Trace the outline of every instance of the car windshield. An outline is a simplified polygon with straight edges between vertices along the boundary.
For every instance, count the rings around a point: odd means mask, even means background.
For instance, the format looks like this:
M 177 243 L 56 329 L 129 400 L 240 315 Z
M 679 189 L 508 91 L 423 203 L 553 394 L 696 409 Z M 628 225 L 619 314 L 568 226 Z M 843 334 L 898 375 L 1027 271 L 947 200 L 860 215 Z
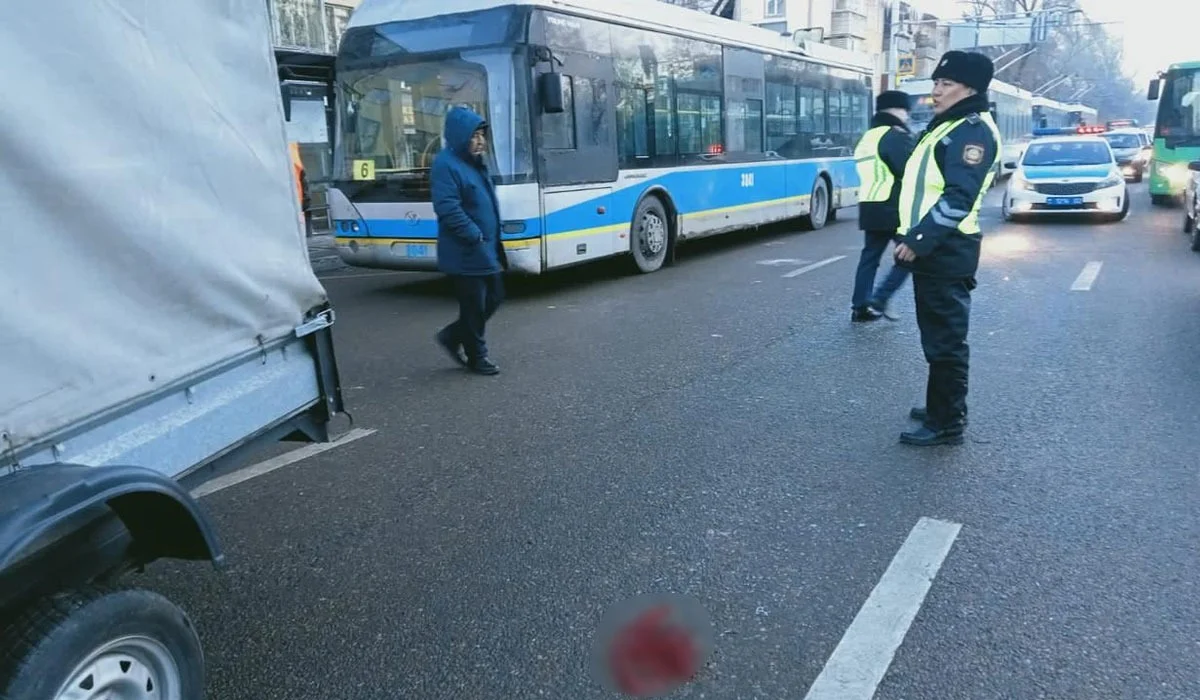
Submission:
M 1113 159 L 1109 149 L 1103 142 L 1085 141 L 1069 142 L 1062 141 L 1058 142 L 1038 143 L 1030 145 L 1025 154 L 1023 166 L 1051 166 L 1096 165 L 1112 163 Z
M 1109 141 L 1112 148 L 1117 149 L 1132 149 L 1141 147 L 1141 141 L 1136 134 L 1109 134 L 1104 137 Z

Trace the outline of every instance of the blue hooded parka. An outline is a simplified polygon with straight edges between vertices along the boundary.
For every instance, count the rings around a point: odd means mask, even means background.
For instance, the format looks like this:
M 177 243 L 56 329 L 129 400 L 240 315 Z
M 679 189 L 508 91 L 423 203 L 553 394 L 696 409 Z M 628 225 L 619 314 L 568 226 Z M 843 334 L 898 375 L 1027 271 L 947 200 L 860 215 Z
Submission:
M 437 253 L 439 270 L 450 275 L 484 275 L 500 273 L 507 265 L 500 237 L 501 221 L 495 189 L 485 163 L 469 153 L 469 145 L 473 134 L 487 124 L 481 116 L 466 107 L 455 107 L 447 113 L 444 131 L 446 146 L 434 160 L 431 173 L 432 201 L 438 221 L 438 236 Z

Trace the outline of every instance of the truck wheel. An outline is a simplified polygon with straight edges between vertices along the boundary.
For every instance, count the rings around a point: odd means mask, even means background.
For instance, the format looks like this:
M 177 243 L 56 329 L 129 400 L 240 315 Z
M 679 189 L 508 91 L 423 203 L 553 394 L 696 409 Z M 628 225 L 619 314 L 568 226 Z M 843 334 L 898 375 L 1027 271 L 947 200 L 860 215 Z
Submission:
M 147 590 L 88 590 L 60 594 L 38 602 L 20 612 L 0 634 L 0 697 L 19 700 L 204 700 L 204 664 L 201 646 L 192 624 L 184 612 L 162 596 Z

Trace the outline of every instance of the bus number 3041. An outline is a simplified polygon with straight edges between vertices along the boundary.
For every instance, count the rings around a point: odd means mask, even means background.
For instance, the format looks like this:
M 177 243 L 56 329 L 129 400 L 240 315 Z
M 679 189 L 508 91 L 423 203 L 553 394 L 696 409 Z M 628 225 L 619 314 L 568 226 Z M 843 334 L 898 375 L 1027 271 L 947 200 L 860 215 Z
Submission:
M 748 173 L 741 173 L 741 187 L 745 188 L 749 188 L 754 186 L 754 172 Z

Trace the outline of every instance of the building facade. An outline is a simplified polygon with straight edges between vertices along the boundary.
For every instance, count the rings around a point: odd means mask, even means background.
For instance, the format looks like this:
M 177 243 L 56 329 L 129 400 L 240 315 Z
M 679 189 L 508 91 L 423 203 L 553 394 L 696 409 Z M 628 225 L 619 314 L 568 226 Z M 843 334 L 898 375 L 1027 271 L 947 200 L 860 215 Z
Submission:
M 324 193 L 333 174 L 334 84 L 334 59 L 351 14 L 362 0 L 266 0 L 270 11 L 273 44 L 279 75 L 281 94 L 285 99 L 286 132 L 290 143 L 295 144 L 305 173 L 307 209 L 316 232 L 328 228 Z

